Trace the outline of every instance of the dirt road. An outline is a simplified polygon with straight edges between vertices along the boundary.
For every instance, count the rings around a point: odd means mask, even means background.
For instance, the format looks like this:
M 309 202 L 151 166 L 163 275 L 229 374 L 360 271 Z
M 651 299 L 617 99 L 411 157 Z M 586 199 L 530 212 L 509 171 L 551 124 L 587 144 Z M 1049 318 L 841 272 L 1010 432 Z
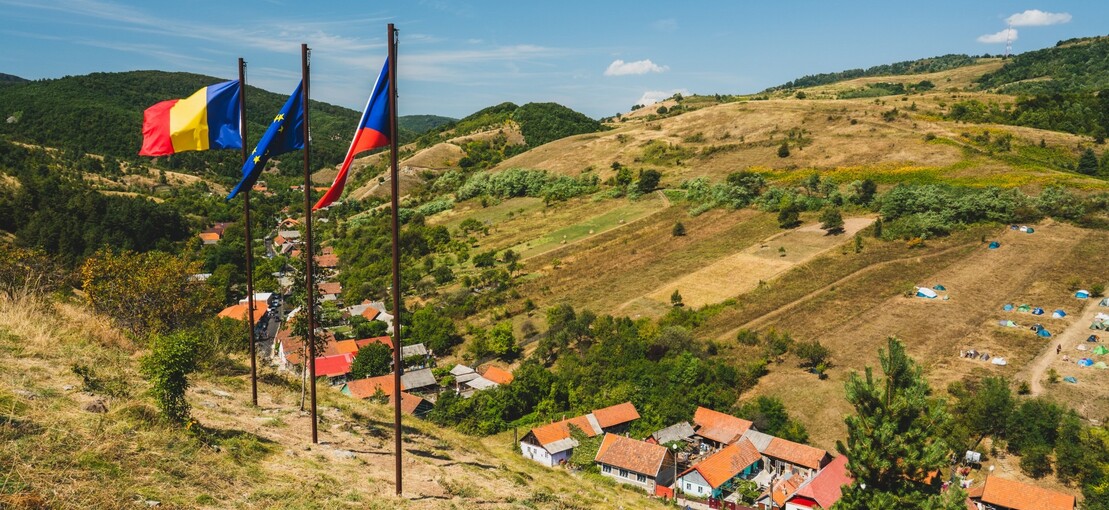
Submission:
M 1042 383 L 1045 377 L 1045 373 L 1055 362 L 1063 363 L 1062 358 L 1064 354 L 1072 359 L 1067 363 L 1073 363 L 1077 358 L 1089 355 L 1087 351 L 1076 351 L 1077 345 L 1084 344 L 1091 333 L 1105 333 L 1092 331 L 1088 328 L 1098 311 L 1106 311 L 1097 305 L 1101 298 L 1086 299 L 1076 320 L 1066 329 L 1055 336 L 1054 341 L 1047 344 L 1044 349 L 1033 361 L 1027 370 L 1032 396 L 1037 396 L 1043 393 L 1044 388 Z M 1061 353 L 1057 354 L 1055 346 L 1061 346 Z

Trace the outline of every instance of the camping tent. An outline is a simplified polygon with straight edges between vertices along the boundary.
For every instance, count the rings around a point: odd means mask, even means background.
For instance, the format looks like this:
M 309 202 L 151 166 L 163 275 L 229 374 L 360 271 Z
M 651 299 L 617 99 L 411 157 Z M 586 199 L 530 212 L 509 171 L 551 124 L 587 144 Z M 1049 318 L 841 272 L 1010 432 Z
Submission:
M 1036 334 L 1041 337 L 1048 338 L 1052 336 L 1052 334 L 1046 329 L 1042 328 L 1038 330 Z
M 1093 354 L 1098 355 L 1104 355 L 1109 354 L 1109 349 L 1102 345 L 1098 345 L 1092 350 Z
M 934 286 L 933 289 L 939 291 L 946 291 L 946 287 L 940 284 L 938 284 Z
M 1096 335 L 1091 335 L 1087 338 L 1087 342 L 1098 342 L 1099 340 L 1098 336 Z
M 1034 315 L 1042 315 L 1045 313 L 1044 309 L 1040 307 L 1035 307 L 1037 308 L 1033 309 L 1031 313 Z
M 1093 365 L 1095 363 L 1089 358 L 1082 358 L 1077 361 L 1078 365 L 1082 367 L 1089 367 Z
M 1090 295 L 1089 291 L 1085 290 L 1080 290 L 1076 292 L 1075 297 L 1079 299 L 1087 299 L 1091 296 Z
M 1021 304 L 1017 309 L 1018 312 L 1023 312 L 1027 313 L 1032 311 L 1032 307 L 1031 306 L 1026 304 Z
M 1067 376 L 1063 378 L 1064 381 L 1070 383 L 1075 384 L 1078 382 L 1076 378 L 1072 376 Z
M 1026 232 L 1026 233 L 1031 234 L 1035 232 L 1035 230 L 1031 227 L 1027 227 Z
M 1008 320 L 999 320 L 999 325 L 1003 327 L 1020 327 L 1014 321 Z
M 917 287 L 916 297 L 922 297 L 930 299 L 934 299 L 938 296 L 937 293 L 930 289 L 923 287 Z
M 1099 361 L 1093 365 L 1093 368 L 1101 369 L 1105 369 L 1109 368 L 1109 364 L 1108 366 L 1105 361 Z
M 994 357 L 991 361 L 992 364 L 1000 366 L 1004 366 L 1007 365 L 1007 361 L 1002 357 Z
M 1014 305 L 1011 304 L 1011 303 L 1003 305 L 1003 310 L 1006 311 L 1010 311 L 1014 310 Z
M 1109 307 L 1109 297 L 1105 297 L 1107 298 L 1103 298 L 1100 302 L 1099 305 L 1103 307 Z
M 990 241 L 988 248 L 991 249 L 997 249 L 1000 247 L 1000 243 L 997 241 L 992 241 L 991 243 Z
M 1052 317 L 1057 319 L 1065 317 L 1067 315 L 1064 310 L 1060 309 L 1058 309 L 1053 312 Z
M 1076 346 L 1076 349 L 1081 351 L 1085 351 L 1087 350 L 1087 346 L 1084 345 L 1084 344 L 1080 344 Z
M 1022 226 L 1018 227 L 1018 230 L 1022 232 L 1026 232 L 1028 231 L 1028 227 L 1026 226 Z

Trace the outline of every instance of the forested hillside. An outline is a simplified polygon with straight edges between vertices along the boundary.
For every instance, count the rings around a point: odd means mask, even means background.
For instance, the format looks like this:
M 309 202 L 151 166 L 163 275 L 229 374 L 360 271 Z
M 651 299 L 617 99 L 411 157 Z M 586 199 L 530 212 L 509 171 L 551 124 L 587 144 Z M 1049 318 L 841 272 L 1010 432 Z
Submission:
M 938 72 L 970 65 L 977 62 L 977 58 L 963 54 L 950 54 L 941 56 L 873 66 L 865 69 L 852 69 L 838 72 L 809 75 L 804 76 L 775 87 L 768 88 L 764 92 L 786 89 L 809 87 L 864 77 L 920 74 Z
M 1109 89 L 1109 36 L 1062 41 L 1054 47 L 1031 51 L 1016 55 L 1003 67 L 997 71 L 983 75 L 978 81 L 983 88 L 996 89 L 1003 93 L 1036 95 L 1051 94 L 1093 92 Z

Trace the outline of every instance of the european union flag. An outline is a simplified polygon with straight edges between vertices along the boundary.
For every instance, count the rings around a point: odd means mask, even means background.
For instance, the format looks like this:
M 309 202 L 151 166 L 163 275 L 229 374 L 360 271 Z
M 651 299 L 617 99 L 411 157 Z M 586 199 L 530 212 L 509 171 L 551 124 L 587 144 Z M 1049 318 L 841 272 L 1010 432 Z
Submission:
M 252 187 L 257 180 L 259 175 L 271 157 L 288 152 L 304 148 L 303 124 L 303 82 L 298 85 L 281 110 L 275 117 L 265 133 L 242 167 L 242 179 L 234 188 L 228 196 L 227 201 L 233 198 L 243 189 Z

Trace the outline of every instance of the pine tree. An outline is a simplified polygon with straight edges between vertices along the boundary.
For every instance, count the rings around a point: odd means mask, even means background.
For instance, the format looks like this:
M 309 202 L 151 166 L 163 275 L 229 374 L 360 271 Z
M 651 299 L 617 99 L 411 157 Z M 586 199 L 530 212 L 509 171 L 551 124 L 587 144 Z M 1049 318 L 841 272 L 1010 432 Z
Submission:
M 778 157 L 783 158 L 787 158 L 790 154 L 790 150 L 787 142 L 783 142 L 780 146 L 777 152 Z
M 880 364 L 886 379 L 875 380 L 872 368 L 868 366 L 863 377 L 853 372 L 845 386 L 847 399 L 857 412 L 844 418 L 848 428 L 847 443 L 837 442 L 837 450 L 848 458 L 847 467 L 854 479 L 853 483 L 845 488 L 836 509 L 866 509 L 871 510 L 904 508 L 965 509 L 965 492 L 955 487 L 941 495 L 937 483 L 925 484 L 932 472 L 948 464 L 950 448 L 940 437 L 949 427 L 952 420 L 942 400 L 933 397 L 919 367 L 906 353 L 900 341 L 890 337 L 887 351 L 879 350 Z
M 1087 148 L 1081 155 L 1078 162 L 1077 172 L 1086 175 L 1095 175 L 1098 171 L 1098 160 L 1092 149 Z
M 686 234 L 686 229 L 683 223 L 677 222 L 674 226 L 672 230 L 672 235 L 676 237 L 685 236 Z

